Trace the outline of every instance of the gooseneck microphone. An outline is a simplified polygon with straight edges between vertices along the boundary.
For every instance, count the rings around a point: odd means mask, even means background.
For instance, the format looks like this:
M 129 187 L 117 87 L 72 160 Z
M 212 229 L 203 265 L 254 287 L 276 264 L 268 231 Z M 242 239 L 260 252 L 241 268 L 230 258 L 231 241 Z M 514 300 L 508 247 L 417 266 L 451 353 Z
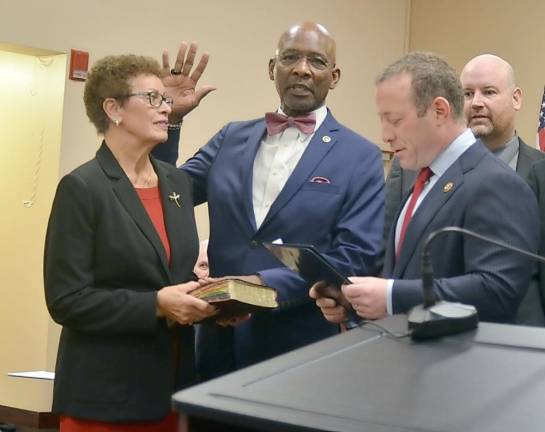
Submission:
M 433 271 L 429 249 L 431 244 L 437 237 L 447 233 L 456 233 L 475 238 L 484 242 L 492 244 L 504 249 L 512 251 L 534 260 L 545 262 L 545 257 L 538 255 L 460 227 L 450 226 L 432 232 L 425 241 L 422 254 L 421 266 L 424 303 L 411 309 L 408 315 L 408 327 L 412 330 L 411 337 L 415 339 L 425 339 L 444 336 L 470 330 L 476 328 L 478 324 L 477 312 L 474 306 L 444 301 L 436 302 L 433 286 Z

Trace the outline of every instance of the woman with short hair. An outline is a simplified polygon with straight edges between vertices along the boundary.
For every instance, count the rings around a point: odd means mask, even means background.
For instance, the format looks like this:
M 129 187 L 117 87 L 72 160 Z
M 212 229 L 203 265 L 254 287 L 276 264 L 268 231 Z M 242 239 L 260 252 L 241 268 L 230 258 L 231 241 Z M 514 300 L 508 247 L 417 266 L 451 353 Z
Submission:
M 176 418 L 171 412 L 171 395 L 175 390 L 196 382 L 193 356 L 194 348 L 192 323 L 214 315 L 214 307 L 188 293 L 200 284 L 193 281 L 192 269 L 198 254 L 199 246 L 194 217 L 191 183 L 185 173 L 150 156 L 150 152 L 157 144 L 166 140 L 172 99 L 165 95 L 159 64 L 151 58 L 128 55 L 107 57 L 97 62 L 90 71 L 85 87 L 84 98 L 87 115 L 104 139 L 95 158 L 63 177 L 58 186 L 49 221 L 45 246 L 44 277 L 47 306 L 53 319 L 63 327 L 59 345 L 54 386 L 53 411 L 61 415 L 61 432 L 100 431 L 176 431 Z

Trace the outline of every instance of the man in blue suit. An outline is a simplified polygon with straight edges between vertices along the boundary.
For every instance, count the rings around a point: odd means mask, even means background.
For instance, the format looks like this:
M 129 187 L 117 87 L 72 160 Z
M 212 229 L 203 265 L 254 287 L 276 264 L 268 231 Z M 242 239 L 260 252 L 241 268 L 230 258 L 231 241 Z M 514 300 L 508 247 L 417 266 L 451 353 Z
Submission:
M 468 126 L 472 131 L 493 154 L 512 168 L 522 179 L 527 179 L 530 169 L 535 162 L 545 158 L 545 154 L 538 150 L 527 145 L 518 135 L 516 129 L 516 116 L 522 105 L 523 99 L 522 89 L 517 85 L 514 69 L 507 61 L 495 55 L 484 54 L 472 58 L 462 69 L 460 79 L 464 92 L 464 113 Z M 416 171 L 402 170 L 396 157 L 393 161 L 390 172 L 386 181 L 385 196 L 385 240 L 387 239 L 397 211 L 403 199 L 410 191 L 416 177 Z M 541 326 L 545 325 L 545 316 L 539 289 L 538 274 L 531 279 L 526 295 L 517 312 L 516 322 L 520 324 Z
M 229 123 L 181 167 L 193 177 L 196 203 L 208 202 L 210 221 L 210 236 L 208 250 L 211 277 L 242 275 L 237 277 L 276 288 L 280 307 L 271 312 L 260 312 L 235 327 L 221 327 L 213 323 L 202 323 L 197 340 L 198 367 L 203 378 L 208 379 L 272 357 L 337 333 L 339 328 L 327 322 L 308 296 L 309 285 L 296 274 L 281 265 L 260 243 L 280 239 L 285 243 L 312 244 L 329 258 L 332 264 L 347 275 L 374 274 L 383 230 L 384 183 L 381 156 L 378 147 L 337 122 L 325 104 L 326 95 L 338 84 L 341 70 L 336 66 L 334 40 L 322 25 L 306 22 L 292 27 L 281 36 L 275 56 L 269 60 L 269 76 L 275 83 L 280 99 L 279 111 L 254 120 Z M 179 55 L 172 74 L 184 73 L 184 61 Z M 166 146 L 177 148 L 178 135 L 172 133 Z
M 343 293 L 359 316 L 368 319 L 378 319 L 390 314 L 405 313 L 422 301 L 421 258 L 423 244 L 431 232 L 447 226 L 462 227 L 532 252 L 536 252 L 538 235 L 538 214 L 536 200 L 527 184 L 483 145 L 466 126 L 462 113 L 464 100 L 463 91 L 454 70 L 440 58 L 430 53 L 411 53 L 389 66 L 377 80 L 376 100 L 385 142 L 389 143 L 402 168 L 418 171 L 414 188 L 398 210 L 386 247 L 384 278 L 366 277 L 351 278 L 353 284 L 342 286 Z M 436 297 L 442 300 L 474 305 L 482 321 L 511 322 L 527 287 L 533 263 L 528 259 L 473 239 L 450 233 L 431 245 L 435 278 L 433 285 Z M 337 322 L 344 317 L 345 311 L 331 299 L 320 297 L 314 287 L 310 292 L 328 320 Z

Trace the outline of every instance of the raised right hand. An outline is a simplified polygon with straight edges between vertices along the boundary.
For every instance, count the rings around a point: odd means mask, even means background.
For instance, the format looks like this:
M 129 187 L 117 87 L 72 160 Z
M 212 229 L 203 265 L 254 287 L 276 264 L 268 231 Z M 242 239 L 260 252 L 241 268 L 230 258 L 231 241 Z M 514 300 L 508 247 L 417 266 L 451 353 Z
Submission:
M 172 110 L 168 120 L 172 123 L 176 123 L 182 120 L 184 116 L 198 106 L 201 100 L 208 94 L 216 89 L 214 86 L 206 85 L 198 89 L 196 87 L 198 81 L 205 70 L 207 65 L 209 56 L 205 52 L 201 57 L 199 62 L 193 71 L 192 70 L 197 50 L 197 44 L 193 41 L 189 46 L 189 51 L 187 42 L 182 42 L 179 49 L 175 63 L 171 70 L 168 51 L 164 51 L 162 57 L 162 67 L 161 78 L 165 88 L 166 94 L 174 99 Z

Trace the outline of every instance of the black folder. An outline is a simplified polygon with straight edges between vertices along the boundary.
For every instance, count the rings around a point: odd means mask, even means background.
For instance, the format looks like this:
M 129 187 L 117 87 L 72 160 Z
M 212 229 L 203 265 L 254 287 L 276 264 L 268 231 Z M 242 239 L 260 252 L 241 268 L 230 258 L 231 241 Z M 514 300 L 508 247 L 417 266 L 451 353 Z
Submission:
M 297 273 L 311 285 L 321 281 L 327 282 L 316 288 L 323 295 L 334 299 L 350 311 L 352 311 L 350 305 L 342 294 L 341 289 L 341 284 L 351 284 L 350 280 L 336 269 L 314 246 L 302 244 L 283 244 L 269 243 L 263 242 L 263 246 L 268 250 L 283 264 L 291 270 Z
M 263 243 L 263 246 L 267 249 L 288 268 L 296 272 L 310 284 L 313 284 L 320 281 L 325 281 L 330 284 L 340 287 L 340 285 L 350 283 L 347 277 L 342 274 L 329 263 L 325 257 L 318 252 L 314 246 L 301 244 L 287 244 Z

